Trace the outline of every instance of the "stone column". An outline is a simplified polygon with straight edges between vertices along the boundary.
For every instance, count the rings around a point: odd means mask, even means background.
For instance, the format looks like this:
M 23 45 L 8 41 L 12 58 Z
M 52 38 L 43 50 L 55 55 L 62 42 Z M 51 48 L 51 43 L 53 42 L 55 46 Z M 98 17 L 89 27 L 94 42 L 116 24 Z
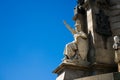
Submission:
M 96 1 L 98 0 L 89 0 L 85 5 L 87 5 L 86 12 L 87 10 L 87 22 L 88 32 L 89 42 L 89 46 L 88 61 L 90 61 L 92 65 L 93 69 L 93 73 L 94 75 L 96 74 L 111 73 L 109 72 L 117 71 L 116 68 L 116 66 L 114 60 L 114 49 L 112 48 L 114 41 L 113 43 L 112 32 L 110 32 L 111 29 L 110 28 L 109 15 L 108 14 L 109 12 L 107 8 L 104 8 L 105 6 L 102 7 L 102 5 L 98 6 L 98 4 L 96 4 Z M 102 2 L 102 0 L 100 0 L 98 1 Z M 113 65 L 115 66 L 110 66 Z

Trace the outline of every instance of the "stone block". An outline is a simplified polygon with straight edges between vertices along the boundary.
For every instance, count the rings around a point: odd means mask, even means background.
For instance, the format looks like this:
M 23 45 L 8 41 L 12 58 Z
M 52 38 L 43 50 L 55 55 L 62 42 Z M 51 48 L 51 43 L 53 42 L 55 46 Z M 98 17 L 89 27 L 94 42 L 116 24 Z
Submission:
M 120 15 L 116 16 L 114 16 L 109 18 L 110 23 L 112 24 L 118 22 L 120 22 Z
M 103 74 L 107 73 L 116 72 L 117 70 L 117 65 L 115 64 L 103 64 L 99 63 L 95 63 L 91 65 L 92 73 L 94 75 Z
M 112 30 L 114 36 L 115 35 L 120 35 L 120 29 L 115 29 L 117 30 Z
M 120 0 L 110 0 L 111 5 L 113 5 L 120 4 Z
M 56 80 L 72 80 L 76 78 L 84 77 L 89 75 L 89 68 L 86 66 L 79 65 L 73 64 L 71 64 L 63 63 L 59 65 L 53 72 L 53 73 L 58 74 L 58 78 L 57 76 Z
M 73 80 L 120 80 L 120 73 L 118 72 L 114 72 L 116 73 L 110 73 L 98 75 L 86 77 L 82 78 L 76 79 Z
M 116 5 L 115 5 L 110 8 L 112 10 L 119 10 L 120 8 L 120 4 Z
M 120 72 L 116 73 L 114 73 L 113 76 L 114 76 L 114 80 L 120 80 Z
M 113 30 L 120 29 L 120 22 L 115 22 L 117 23 L 113 23 L 109 24 L 111 25 L 111 29 Z
M 98 80 L 111 80 L 112 79 L 113 80 L 113 76 L 110 76 L 114 74 L 110 73 L 107 73 L 109 74 L 103 74 L 98 76 Z
M 58 80 L 64 80 L 65 74 L 65 72 L 62 72 L 61 75 L 60 75 L 55 79 Z
M 113 50 L 109 50 L 101 48 L 97 48 L 96 51 L 95 55 L 96 59 L 96 62 L 99 63 L 112 64 L 114 64 L 114 51 Z
M 115 16 L 120 15 L 120 10 L 111 10 L 108 15 L 111 16 Z

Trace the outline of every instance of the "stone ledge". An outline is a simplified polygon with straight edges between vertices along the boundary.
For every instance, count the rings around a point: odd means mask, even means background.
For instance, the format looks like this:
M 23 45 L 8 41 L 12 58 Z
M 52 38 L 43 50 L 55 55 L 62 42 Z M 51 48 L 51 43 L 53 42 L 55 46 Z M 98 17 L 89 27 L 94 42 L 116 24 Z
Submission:
M 91 75 L 95 75 L 109 73 L 117 71 L 118 70 L 114 70 L 117 69 L 115 65 L 111 64 L 104 64 L 96 63 L 89 65 L 86 66 L 80 65 L 73 63 L 62 63 L 52 72 L 58 75 L 57 76 L 56 80 L 73 80 L 79 78 L 87 77 Z
M 114 64 L 105 64 L 95 63 L 90 66 L 93 67 L 94 67 L 98 69 L 102 69 L 107 68 L 107 69 L 116 68 L 118 66 Z
M 89 67 L 87 66 L 77 65 L 73 63 L 68 63 L 70 64 L 65 63 L 61 63 L 53 72 L 54 73 L 60 73 L 58 72 L 63 71 L 64 68 L 66 68 L 78 70 L 83 70 L 81 71 L 85 70 L 89 70 Z
M 92 75 L 104 74 L 107 73 L 116 72 L 117 70 L 117 65 L 115 64 L 105 64 L 95 63 L 91 65 L 90 68 L 91 70 L 92 68 Z
M 61 64 L 52 72 L 58 75 L 56 79 L 57 80 L 72 80 L 78 78 L 84 77 L 89 75 L 89 70 L 88 72 L 89 68 L 87 66 L 77 65 L 73 63 L 68 63 L 70 64 L 66 63 L 63 63 Z
M 118 72 L 114 72 L 116 73 L 110 73 L 98 75 L 86 77 L 82 78 L 76 79 L 73 80 L 120 80 L 120 73 Z

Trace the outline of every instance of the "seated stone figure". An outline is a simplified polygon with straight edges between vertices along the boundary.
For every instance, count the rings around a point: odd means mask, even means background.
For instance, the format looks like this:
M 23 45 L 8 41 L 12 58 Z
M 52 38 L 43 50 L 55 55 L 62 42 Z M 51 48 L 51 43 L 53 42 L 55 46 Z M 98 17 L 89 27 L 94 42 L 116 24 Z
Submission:
M 88 44 L 87 35 L 81 30 L 80 21 L 78 20 L 76 20 L 76 24 L 75 25 L 76 29 L 75 30 L 73 29 L 64 21 L 64 23 L 69 30 L 71 31 L 74 36 L 74 41 L 71 42 L 67 44 L 66 45 L 64 52 L 65 58 L 64 60 L 67 60 L 65 59 L 73 61 L 74 60 L 78 60 L 81 64 L 81 61 L 86 61 L 87 59 L 88 48 Z

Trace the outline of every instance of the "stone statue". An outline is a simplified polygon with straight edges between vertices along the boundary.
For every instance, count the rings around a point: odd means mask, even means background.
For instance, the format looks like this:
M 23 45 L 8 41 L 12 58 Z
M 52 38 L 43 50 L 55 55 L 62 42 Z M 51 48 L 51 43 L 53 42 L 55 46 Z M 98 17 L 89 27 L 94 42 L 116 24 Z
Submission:
M 67 59 L 72 61 L 75 60 L 79 60 L 81 64 L 81 61 L 86 61 L 87 59 L 88 47 L 88 43 L 87 36 L 81 29 L 80 20 L 76 20 L 75 29 L 72 29 L 66 22 L 65 20 L 64 23 L 69 30 L 71 31 L 74 36 L 74 41 L 67 44 L 66 45 L 64 52 L 65 57 L 64 61 L 65 60 Z
M 120 36 L 114 36 L 114 43 L 113 47 L 115 50 L 115 62 L 118 63 L 118 69 L 120 73 Z

